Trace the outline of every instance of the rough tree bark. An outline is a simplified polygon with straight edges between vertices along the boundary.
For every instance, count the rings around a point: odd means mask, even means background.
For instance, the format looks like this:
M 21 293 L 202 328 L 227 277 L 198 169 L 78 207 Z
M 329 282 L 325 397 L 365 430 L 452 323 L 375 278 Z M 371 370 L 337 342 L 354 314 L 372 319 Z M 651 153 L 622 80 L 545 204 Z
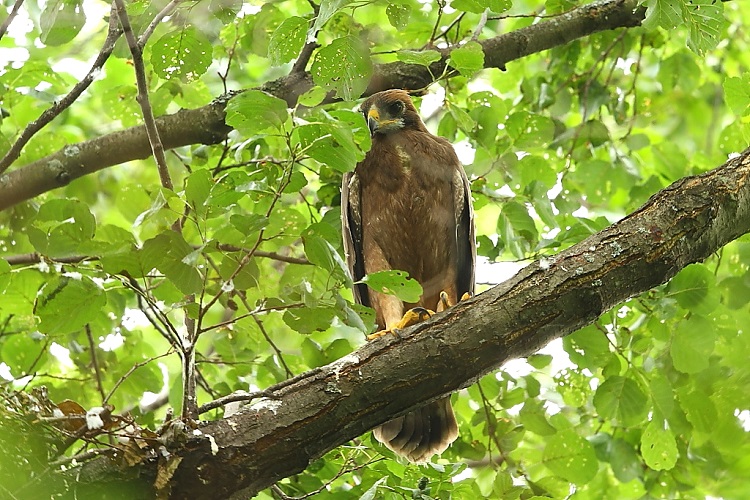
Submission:
M 53 154 L 11 171 L 0 175 L 0 211 L 16 204 L 65 185 L 78 178 L 118 164 L 151 156 L 151 149 L 144 126 L 137 126 L 77 144 L 72 144 Z M 540 52 L 601 31 L 641 25 L 646 9 L 637 8 L 637 0 L 603 0 L 573 10 L 565 14 L 516 31 L 480 41 L 484 51 L 486 68 L 504 68 L 507 63 L 533 53 Z M 224 112 L 227 99 L 225 95 L 206 106 L 161 117 L 155 121 L 166 150 L 194 144 L 216 144 L 225 140 L 230 129 L 224 122 Z M 451 50 L 443 49 L 442 58 L 429 68 L 397 62 L 376 66 L 371 83 L 364 95 L 391 88 L 420 89 L 434 82 L 434 75 L 441 75 L 447 64 Z M 299 96 L 314 85 L 309 72 L 300 71 L 263 85 L 261 89 L 285 100 L 291 106 L 295 105 Z
M 365 345 L 353 353 L 329 365 L 307 373 L 267 391 L 268 397 L 258 400 L 229 418 L 206 423 L 168 458 L 121 470 L 108 458 L 99 458 L 76 473 L 79 479 L 98 480 L 111 485 L 113 481 L 152 483 L 156 479 L 170 486 L 160 492 L 175 498 L 246 498 L 284 478 L 304 470 L 312 460 L 393 417 L 470 384 L 508 360 L 530 355 L 554 338 L 561 337 L 595 321 L 604 312 L 627 299 L 666 282 L 685 266 L 702 260 L 741 235 L 750 232 L 750 148 L 740 156 L 705 174 L 684 178 L 653 196 L 644 206 L 622 220 L 553 257 L 532 263 L 506 282 L 400 334 L 399 338 L 385 337 Z

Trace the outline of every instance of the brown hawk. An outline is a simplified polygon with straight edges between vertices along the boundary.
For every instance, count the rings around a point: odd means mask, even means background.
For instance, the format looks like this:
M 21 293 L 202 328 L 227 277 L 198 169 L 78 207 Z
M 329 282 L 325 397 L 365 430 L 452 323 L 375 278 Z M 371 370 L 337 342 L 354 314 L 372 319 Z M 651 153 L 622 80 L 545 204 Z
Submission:
M 406 304 L 395 296 L 377 292 L 362 284 L 355 284 L 354 295 L 357 302 L 374 308 L 378 327 L 383 331 L 398 328 L 406 324 L 405 312 L 411 308 L 442 309 L 474 290 L 475 247 L 470 188 L 466 175 L 450 142 L 429 132 L 420 118 L 408 94 L 401 90 L 389 90 L 372 95 L 361 106 L 372 136 L 372 147 L 364 159 L 343 179 L 342 192 L 343 236 L 348 266 L 356 282 L 368 274 L 385 270 L 404 270 L 422 285 L 423 293 L 418 303 Z M 375 438 L 396 453 L 414 462 L 425 462 L 434 454 L 442 453 L 456 438 L 459 431 L 448 396 L 381 425 L 373 431 Z

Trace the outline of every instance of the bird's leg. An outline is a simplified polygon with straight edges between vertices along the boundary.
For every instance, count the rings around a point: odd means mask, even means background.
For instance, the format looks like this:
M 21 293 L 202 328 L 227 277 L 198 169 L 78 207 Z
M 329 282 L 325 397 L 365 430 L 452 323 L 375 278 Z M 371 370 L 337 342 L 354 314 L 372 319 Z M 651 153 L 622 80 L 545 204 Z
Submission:
M 388 334 L 397 335 L 398 330 L 412 326 L 428 319 L 434 314 L 434 312 L 422 307 L 416 307 L 406 311 L 401 319 L 395 323 L 384 329 L 367 336 L 367 340 L 373 340 Z

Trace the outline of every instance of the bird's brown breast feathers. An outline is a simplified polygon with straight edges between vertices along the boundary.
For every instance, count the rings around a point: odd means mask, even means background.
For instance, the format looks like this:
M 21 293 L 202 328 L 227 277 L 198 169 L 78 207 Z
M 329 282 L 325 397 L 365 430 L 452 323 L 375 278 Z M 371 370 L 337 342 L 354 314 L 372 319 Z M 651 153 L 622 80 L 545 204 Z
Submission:
M 440 290 L 450 291 L 455 288 L 456 274 L 456 228 L 453 179 L 459 163 L 451 145 L 445 140 L 421 131 L 405 130 L 398 133 L 377 137 L 368 156 L 357 168 L 362 194 L 361 204 L 363 225 L 363 251 L 367 273 L 390 269 L 404 270 L 419 281 L 424 289 L 423 300 L 418 304 L 434 310 Z

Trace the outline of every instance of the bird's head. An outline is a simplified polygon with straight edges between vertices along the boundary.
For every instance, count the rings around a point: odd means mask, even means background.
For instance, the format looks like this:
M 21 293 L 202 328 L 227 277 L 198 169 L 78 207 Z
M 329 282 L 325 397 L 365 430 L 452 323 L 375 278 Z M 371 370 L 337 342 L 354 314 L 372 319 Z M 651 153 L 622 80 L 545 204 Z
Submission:
M 371 135 L 392 133 L 407 128 L 422 129 L 424 126 L 408 94 L 402 90 L 393 89 L 377 93 L 371 96 L 362 104 L 361 109 L 367 121 Z

